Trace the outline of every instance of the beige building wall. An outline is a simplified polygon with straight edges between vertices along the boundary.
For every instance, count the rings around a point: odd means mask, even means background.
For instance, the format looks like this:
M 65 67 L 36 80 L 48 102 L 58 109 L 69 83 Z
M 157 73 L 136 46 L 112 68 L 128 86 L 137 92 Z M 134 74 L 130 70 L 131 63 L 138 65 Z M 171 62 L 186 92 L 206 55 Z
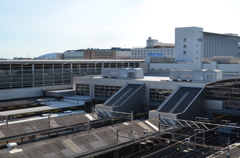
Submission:
M 114 50 L 103 50 L 99 49 L 101 50 L 85 50 L 84 53 L 84 59 L 116 59 L 116 51 Z

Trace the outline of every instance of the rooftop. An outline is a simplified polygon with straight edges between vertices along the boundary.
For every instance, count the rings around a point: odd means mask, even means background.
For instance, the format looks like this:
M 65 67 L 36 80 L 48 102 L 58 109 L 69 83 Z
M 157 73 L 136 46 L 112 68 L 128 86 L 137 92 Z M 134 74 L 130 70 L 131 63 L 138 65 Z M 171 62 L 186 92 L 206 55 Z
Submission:
M 50 105 L 48 106 L 44 106 L 31 108 L 27 108 L 15 110 L 3 111 L 0 112 L 0 116 L 6 116 L 17 115 L 21 114 L 32 113 L 42 111 L 58 109 L 63 108 L 73 107 L 81 105 L 84 105 L 84 102 L 79 101 L 78 104 L 68 103 L 69 102 L 56 101 L 52 101 L 54 102 L 49 102 Z
M 120 62 L 143 62 L 146 60 L 144 59 L 114 59 L 108 60 L 110 59 L 92 60 L 94 59 L 89 60 L 83 59 L 85 60 L 0 60 L 0 64 L 6 64 L 4 63 L 18 64 L 16 63 L 20 64 L 22 63 L 26 64 L 39 63 L 43 64 L 41 63 L 50 63 L 48 64 L 57 63 L 62 63 L 66 64 L 75 63 L 88 63 L 105 62 L 113 63 Z

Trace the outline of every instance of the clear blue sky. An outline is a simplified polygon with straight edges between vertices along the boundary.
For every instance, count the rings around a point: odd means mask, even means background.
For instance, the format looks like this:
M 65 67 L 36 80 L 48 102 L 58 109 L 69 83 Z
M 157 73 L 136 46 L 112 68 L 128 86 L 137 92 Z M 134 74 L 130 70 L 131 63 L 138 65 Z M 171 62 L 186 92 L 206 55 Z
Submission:
M 36 57 L 44 54 L 56 52 L 62 52 L 73 49 L 90 48 L 130 47 L 145 46 L 145 41 L 149 36 L 162 42 L 174 43 L 174 28 L 179 27 L 194 26 L 203 27 L 205 31 L 219 33 L 236 33 L 240 35 L 240 1 L 238 0 L 144 0 L 0 0 L 0 58 L 27 57 Z

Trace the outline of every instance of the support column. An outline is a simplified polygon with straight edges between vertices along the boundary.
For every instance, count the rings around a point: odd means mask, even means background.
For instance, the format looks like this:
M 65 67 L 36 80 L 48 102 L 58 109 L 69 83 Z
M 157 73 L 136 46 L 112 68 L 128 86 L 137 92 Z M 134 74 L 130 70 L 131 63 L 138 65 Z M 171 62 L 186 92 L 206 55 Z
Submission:
M 32 64 L 32 87 L 35 87 L 35 75 L 34 72 L 35 74 L 34 69 L 34 64 Z
M 44 69 L 45 66 L 43 62 L 42 72 L 43 70 L 43 77 L 42 75 L 43 79 L 43 86 L 45 86 L 45 77 L 44 79 L 45 73 L 45 67 Z
M 62 86 L 64 83 L 64 64 L 62 62 Z
M 114 158 L 119 158 L 119 150 L 118 149 L 114 151 Z
M 53 76 L 53 87 L 55 84 L 55 76 L 54 63 L 52 65 L 52 70 L 53 74 L 52 72 Z
M 97 74 L 97 70 L 96 67 L 97 63 L 94 63 L 95 67 L 94 73 L 95 72 L 94 74 L 96 75 Z
M 79 77 L 81 73 L 81 63 L 79 63 Z
M 10 84 L 10 88 L 12 88 L 12 71 L 11 67 L 12 68 L 10 63 L 9 67 L 10 66 L 9 72 L 10 78 L 10 82 L 9 80 Z
M 21 87 L 23 88 L 23 64 L 21 64 L 21 85 L 22 83 Z
M 71 79 L 71 84 L 73 84 L 73 70 L 72 63 L 70 63 L 70 67 Z

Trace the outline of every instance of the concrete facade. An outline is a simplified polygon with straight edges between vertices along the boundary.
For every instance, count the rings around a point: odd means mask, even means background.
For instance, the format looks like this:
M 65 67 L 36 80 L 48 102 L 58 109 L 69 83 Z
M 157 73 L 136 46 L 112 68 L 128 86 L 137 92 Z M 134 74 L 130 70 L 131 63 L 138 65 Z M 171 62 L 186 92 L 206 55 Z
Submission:
M 90 87 L 90 92 L 89 96 L 95 98 L 95 94 L 94 89 L 95 85 L 115 86 L 123 86 L 127 83 L 136 83 L 140 84 L 144 83 L 145 84 L 144 93 L 145 94 L 144 99 L 147 103 L 150 101 L 150 95 L 151 97 L 150 90 L 151 89 L 158 89 L 175 90 L 179 85 L 183 86 L 194 87 L 204 87 L 206 83 L 202 83 L 184 82 L 172 82 L 166 81 L 166 79 L 170 79 L 165 77 L 160 77 L 146 76 L 142 79 L 131 79 L 121 78 L 117 79 L 109 78 L 103 78 L 99 76 L 100 77 L 74 77 L 73 80 L 73 87 L 75 91 L 76 89 L 76 85 L 79 84 L 89 84 L 91 88 Z M 165 81 L 161 81 L 161 80 L 165 80 Z
M 114 48 L 114 47 L 110 49 L 90 49 L 84 50 L 84 59 L 130 59 L 131 57 L 131 49 L 123 48 L 124 49 L 118 48 Z

